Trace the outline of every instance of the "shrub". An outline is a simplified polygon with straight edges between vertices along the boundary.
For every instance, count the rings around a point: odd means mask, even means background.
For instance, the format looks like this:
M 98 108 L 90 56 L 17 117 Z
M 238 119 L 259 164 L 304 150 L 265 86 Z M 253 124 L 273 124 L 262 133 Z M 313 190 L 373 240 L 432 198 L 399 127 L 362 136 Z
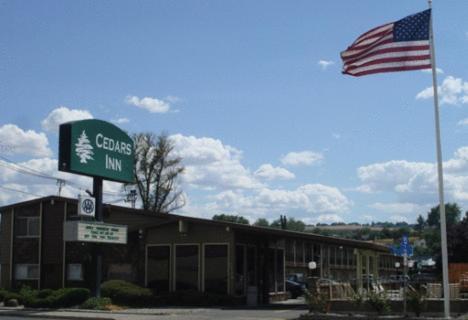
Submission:
M 364 291 L 358 290 L 358 292 L 354 293 L 352 296 L 353 303 L 358 309 L 362 307 L 360 306 L 363 306 L 366 298 L 366 295 Z
M 4 299 L 5 295 L 9 292 L 7 290 L 0 288 L 0 303 L 4 301 Z
M 18 307 L 19 305 L 19 303 L 17 299 L 8 299 L 7 301 L 6 299 L 4 305 L 7 307 Z
M 4 296 L 3 300 L 6 304 L 6 302 L 13 299 L 18 301 L 19 304 L 23 304 L 23 299 L 21 295 L 17 293 L 9 292 L 7 292 Z
M 71 306 L 80 305 L 90 297 L 90 290 L 83 288 L 64 288 L 56 291 L 50 296 L 56 297 L 55 302 L 56 307 L 67 307 Z
M 90 295 L 90 290 L 83 288 L 66 288 L 55 290 L 46 289 L 41 291 L 33 290 L 26 288 L 21 288 L 20 293 L 26 307 L 39 308 L 54 308 L 69 307 L 81 304 L 88 299 Z
M 54 290 L 50 289 L 42 289 L 44 290 L 40 290 L 37 294 L 37 297 L 40 298 L 45 298 L 53 294 Z
M 367 303 L 376 311 L 379 315 L 382 314 L 390 312 L 390 306 L 389 301 L 385 293 L 384 292 L 378 293 L 373 292 L 369 292 L 367 297 L 368 297 Z
M 322 292 L 318 289 L 310 291 L 307 289 L 304 290 L 305 295 L 304 296 L 309 308 L 309 312 L 316 311 L 324 313 L 328 313 L 330 311 L 330 307 L 331 305 L 330 300 L 327 294 Z
M 407 295 L 407 300 L 409 308 L 415 313 L 416 317 L 419 317 L 423 311 L 425 311 L 427 307 L 427 301 L 424 292 L 418 290 L 416 291 L 410 291 Z
M 134 284 L 121 280 L 109 280 L 111 281 L 104 282 L 101 286 L 101 293 L 103 297 L 107 297 L 111 299 L 114 303 L 121 305 L 136 306 L 143 306 L 148 305 L 152 303 L 153 297 L 152 293 L 150 289 L 140 287 Z
M 112 303 L 111 299 L 107 297 L 95 298 L 97 297 L 93 297 L 88 299 L 80 306 L 83 309 L 102 310 L 107 310 L 107 306 L 111 305 Z

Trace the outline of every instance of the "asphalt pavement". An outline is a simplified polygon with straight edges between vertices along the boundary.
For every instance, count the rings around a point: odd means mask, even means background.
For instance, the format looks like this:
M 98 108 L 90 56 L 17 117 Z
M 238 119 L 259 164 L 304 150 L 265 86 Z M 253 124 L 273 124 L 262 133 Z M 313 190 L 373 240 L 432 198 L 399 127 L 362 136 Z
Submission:
M 164 320 L 204 320 L 211 319 L 234 320 L 253 320 L 257 319 L 266 320 L 285 320 L 294 319 L 306 312 L 303 308 L 297 309 L 292 308 L 284 309 L 234 309 L 212 308 L 158 308 L 156 309 L 129 309 L 116 312 L 111 312 L 76 310 L 45 310 L 41 311 L 19 310 L 0 310 L 0 320 L 5 319 L 85 319 L 89 320 L 94 319 L 113 319 L 118 320 L 122 319 L 135 320 L 147 320 L 151 319 Z

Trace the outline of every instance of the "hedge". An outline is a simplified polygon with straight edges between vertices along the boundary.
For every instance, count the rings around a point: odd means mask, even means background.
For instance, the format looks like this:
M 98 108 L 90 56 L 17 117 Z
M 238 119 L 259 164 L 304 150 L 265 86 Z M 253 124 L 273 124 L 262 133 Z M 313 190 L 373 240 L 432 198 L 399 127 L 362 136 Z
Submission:
M 107 297 L 111 299 L 113 303 L 120 305 L 131 306 L 144 306 L 151 305 L 153 300 L 153 295 L 150 289 L 140 287 L 134 284 L 121 280 L 109 280 L 111 281 L 104 282 L 101 286 L 101 293 L 102 297 Z
M 112 303 L 111 299 L 107 297 L 95 298 L 97 297 L 91 297 L 83 303 L 83 304 L 79 307 L 83 309 L 100 310 L 107 310 L 107 306 L 111 305 Z
M 28 289 L 27 287 L 20 290 L 20 294 L 22 297 L 24 306 L 34 308 L 57 308 L 70 307 L 81 304 L 85 301 L 90 297 L 90 290 L 83 288 L 66 288 L 55 290 L 46 289 L 40 291 Z

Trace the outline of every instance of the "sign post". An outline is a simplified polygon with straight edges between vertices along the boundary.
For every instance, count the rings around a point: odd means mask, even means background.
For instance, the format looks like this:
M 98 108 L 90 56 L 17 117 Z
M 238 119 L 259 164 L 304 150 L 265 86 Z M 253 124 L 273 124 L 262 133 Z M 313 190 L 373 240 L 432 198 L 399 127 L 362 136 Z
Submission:
M 93 177 L 93 196 L 95 199 L 95 220 L 103 225 L 103 179 L 119 182 L 128 183 L 134 182 L 133 172 L 134 164 L 134 154 L 133 141 L 126 133 L 116 126 L 112 124 L 101 120 L 91 119 L 65 123 L 60 125 L 59 144 L 59 170 Z M 100 244 L 96 243 L 94 247 L 96 274 L 95 293 L 96 297 L 100 297 L 100 286 L 102 278 L 102 249 Z

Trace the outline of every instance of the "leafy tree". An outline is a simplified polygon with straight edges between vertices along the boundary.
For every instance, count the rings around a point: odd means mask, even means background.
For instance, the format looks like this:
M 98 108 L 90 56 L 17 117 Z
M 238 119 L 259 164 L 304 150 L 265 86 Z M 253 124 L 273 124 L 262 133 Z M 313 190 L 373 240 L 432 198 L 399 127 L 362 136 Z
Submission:
M 217 214 L 219 215 L 214 215 L 211 220 L 230 222 L 242 224 L 250 224 L 249 220 L 241 216 L 235 215 Z
M 253 225 L 256 226 L 265 227 L 269 227 L 270 225 L 268 220 L 264 218 L 260 218 L 256 220 Z
M 294 218 L 288 218 L 286 222 L 286 230 L 294 231 L 298 231 L 302 232 L 305 231 L 305 223 L 299 220 L 297 220 Z M 272 222 L 270 226 L 274 228 L 281 228 L 281 221 L 282 220 L 278 219 Z
M 426 224 L 426 222 L 422 215 L 419 215 L 417 219 L 417 222 L 415 226 L 414 225 L 415 230 L 416 230 L 420 233 L 422 232 Z
M 134 175 L 137 189 L 141 199 L 143 209 L 156 213 L 169 213 L 184 206 L 185 202 L 182 191 L 178 189 L 178 176 L 184 172 L 184 168 L 181 163 L 182 159 L 173 155 L 174 145 L 170 138 L 164 133 L 158 136 L 151 133 L 140 133 L 133 136 L 135 152 L 135 166 Z
M 461 211 L 460 207 L 455 203 L 446 203 L 445 206 L 446 220 L 447 226 L 454 225 L 460 221 Z M 427 219 L 427 224 L 432 227 L 440 227 L 440 216 L 439 205 L 430 209 Z
M 449 227 L 447 235 L 448 249 L 448 253 L 450 262 L 468 262 L 468 214 L 461 222 L 453 226 Z

